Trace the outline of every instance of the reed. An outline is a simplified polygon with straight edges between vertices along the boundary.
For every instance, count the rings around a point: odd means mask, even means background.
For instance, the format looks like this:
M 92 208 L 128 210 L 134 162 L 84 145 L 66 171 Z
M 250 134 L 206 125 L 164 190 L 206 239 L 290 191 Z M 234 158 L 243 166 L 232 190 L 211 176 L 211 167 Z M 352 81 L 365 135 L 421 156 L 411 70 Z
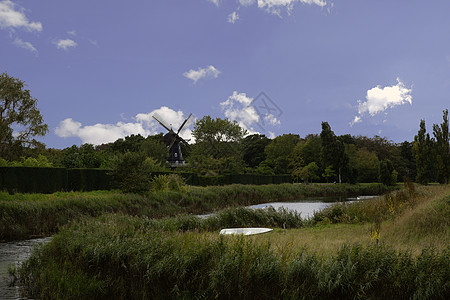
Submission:
M 389 190 L 381 184 L 357 185 L 349 185 L 323 184 L 311 185 L 289 184 L 259 186 L 245 185 L 216 186 L 206 187 L 187 187 L 175 178 L 169 178 L 169 183 L 165 185 L 166 180 L 162 177 L 159 184 L 154 187 L 155 191 L 143 195 L 131 194 L 124 194 L 117 191 L 71 192 L 60 192 L 52 194 L 17 194 L 11 195 L 5 192 L 0 192 L 0 241 L 18 239 L 34 236 L 45 236 L 56 232 L 64 225 L 73 220 L 77 220 L 84 216 L 98 216 L 104 213 L 119 213 L 137 216 L 145 216 L 153 218 L 159 218 L 189 213 L 198 214 L 215 211 L 229 207 L 234 207 L 274 201 L 287 201 L 310 196 L 344 196 L 381 194 Z
M 448 248 L 441 251 L 426 248 L 416 256 L 407 251 L 397 251 L 383 244 L 366 246 L 344 244 L 331 256 L 319 256 L 303 247 L 295 247 L 288 243 L 274 248 L 270 243 L 242 237 L 222 237 L 215 232 L 181 231 L 159 229 L 149 226 L 148 219 L 121 215 L 104 215 L 97 218 L 84 219 L 63 229 L 46 245 L 34 251 L 30 259 L 19 268 L 19 280 L 25 285 L 30 296 L 43 299 L 71 298 L 76 299 L 141 299 L 145 298 L 160 299 L 176 298 L 195 299 L 202 298 L 237 299 L 368 299 L 445 299 L 450 291 L 450 252 Z

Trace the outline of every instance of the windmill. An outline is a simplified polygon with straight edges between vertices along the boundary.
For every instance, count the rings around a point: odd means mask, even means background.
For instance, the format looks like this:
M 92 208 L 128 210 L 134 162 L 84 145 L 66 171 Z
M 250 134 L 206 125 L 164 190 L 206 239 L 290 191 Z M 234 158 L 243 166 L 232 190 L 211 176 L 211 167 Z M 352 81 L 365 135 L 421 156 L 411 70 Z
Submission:
M 180 143 L 182 143 L 189 147 L 190 147 L 187 141 L 180 137 L 179 134 L 189 119 L 191 118 L 192 114 L 187 117 L 179 128 L 177 132 L 173 131 L 172 127 L 167 126 L 162 120 L 162 119 L 159 115 L 155 113 L 152 117 L 162 126 L 169 132 L 164 135 L 163 141 L 166 145 L 169 152 L 169 156 L 167 162 L 173 167 L 177 167 L 185 165 L 185 161 L 183 158 L 181 150 Z

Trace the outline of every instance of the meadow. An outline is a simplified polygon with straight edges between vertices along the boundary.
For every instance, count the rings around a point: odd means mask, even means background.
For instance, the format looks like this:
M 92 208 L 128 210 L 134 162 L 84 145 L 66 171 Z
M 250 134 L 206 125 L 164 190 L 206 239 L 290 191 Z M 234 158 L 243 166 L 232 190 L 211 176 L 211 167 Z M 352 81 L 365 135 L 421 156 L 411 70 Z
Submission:
M 376 183 L 372 184 L 351 185 L 347 184 L 337 185 L 316 184 L 310 185 L 289 184 L 271 185 L 238 185 L 201 187 L 185 186 L 176 190 L 160 189 L 143 194 L 126 194 L 119 191 L 69 192 L 59 192 L 51 194 L 22 194 L 18 193 L 11 195 L 5 192 L 0 192 L 0 241 L 4 241 L 41 236 L 47 236 L 57 232 L 63 226 L 71 221 L 80 219 L 87 216 L 97 217 L 105 213 L 119 213 L 134 216 L 145 216 L 151 218 L 159 218 L 184 214 L 199 214 L 211 212 L 230 207 L 244 206 L 266 202 L 298 200 L 305 197 L 316 196 L 338 196 L 379 195 L 393 188 Z
M 34 251 L 33 256 L 20 267 L 18 277 L 29 295 L 45 299 L 78 299 L 82 298 L 109 299 L 162 299 L 177 298 L 260 299 L 446 299 L 450 291 L 450 250 L 449 246 L 450 186 L 415 187 L 409 184 L 405 189 L 370 200 L 351 204 L 337 204 L 316 214 L 309 220 L 303 220 L 298 214 L 284 210 L 227 208 L 208 220 L 189 215 L 180 215 L 159 219 L 121 214 L 104 214 L 98 217 L 85 217 L 62 228 L 47 245 Z M 264 226 L 277 228 L 272 233 L 247 237 L 219 236 L 218 229 L 233 226 Z

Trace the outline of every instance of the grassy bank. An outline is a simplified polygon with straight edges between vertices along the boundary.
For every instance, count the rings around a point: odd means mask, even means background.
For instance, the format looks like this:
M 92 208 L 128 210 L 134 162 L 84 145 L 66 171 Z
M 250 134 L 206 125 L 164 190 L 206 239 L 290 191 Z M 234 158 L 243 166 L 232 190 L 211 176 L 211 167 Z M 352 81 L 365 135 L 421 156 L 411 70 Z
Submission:
M 331 256 L 322 256 L 289 243 L 274 245 L 260 240 L 235 237 L 220 237 L 215 233 L 191 231 L 187 232 L 155 230 L 149 227 L 139 218 L 115 215 L 86 220 L 62 230 L 47 246 L 35 252 L 20 270 L 22 282 L 33 296 L 45 299 L 144 299 L 195 298 L 218 299 L 342 299 L 353 298 L 402 299 L 410 298 L 423 299 L 444 299 L 450 290 L 450 252 L 446 250 L 438 252 L 431 249 L 424 249 L 417 257 L 406 251 L 399 252 L 385 245 L 353 246 L 343 245 Z
M 336 196 L 377 195 L 386 192 L 388 188 L 379 184 L 353 185 L 304 185 L 283 184 L 261 186 L 239 185 L 203 187 L 189 187 L 187 191 L 174 191 L 154 192 L 143 195 L 125 194 L 116 191 L 74 192 L 48 194 L 16 194 L 12 195 L 0 191 L 0 241 L 25 238 L 32 236 L 49 235 L 58 231 L 60 227 L 73 220 L 79 219 L 85 216 L 98 216 L 104 213 L 119 213 L 136 216 L 145 216 L 153 218 L 158 218 L 186 213 L 200 214 L 225 208 L 275 201 L 287 201 L 312 196 Z
M 20 279 L 32 296 L 47 299 L 65 298 L 126 299 L 154 298 L 159 299 L 175 298 L 264 299 L 349 299 L 445 299 L 450 291 L 450 250 L 449 246 L 450 186 L 421 187 L 413 193 L 407 190 L 375 199 L 349 205 L 337 205 L 310 221 L 304 221 L 295 212 L 264 210 L 228 209 L 209 219 L 202 219 L 190 216 L 182 216 L 160 219 L 113 214 L 84 219 L 64 228 L 44 247 L 36 251 L 20 270 Z M 224 237 L 218 235 L 218 229 L 231 226 L 268 226 L 279 227 L 273 233 L 249 237 Z M 373 226 L 378 222 L 378 235 L 374 239 Z M 282 223 L 299 229 L 282 230 Z

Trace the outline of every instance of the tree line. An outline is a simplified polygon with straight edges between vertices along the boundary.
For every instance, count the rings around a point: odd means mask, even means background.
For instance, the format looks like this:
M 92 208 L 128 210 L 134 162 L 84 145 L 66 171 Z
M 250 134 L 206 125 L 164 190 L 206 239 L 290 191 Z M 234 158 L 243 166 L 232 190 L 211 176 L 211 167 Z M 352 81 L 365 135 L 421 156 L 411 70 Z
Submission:
M 412 142 L 395 143 L 379 136 L 372 137 L 344 135 L 336 136 L 328 122 L 322 122 L 320 134 L 310 134 L 304 137 L 291 133 L 281 135 L 271 139 L 261 134 L 249 134 L 235 121 L 205 116 L 195 122 L 192 134 L 196 141 L 190 146 L 180 144 L 187 165 L 182 170 L 208 176 L 242 173 L 265 174 L 291 174 L 296 182 L 381 182 L 390 186 L 406 177 L 423 184 L 431 182 L 448 183 L 450 175 L 450 155 L 448 113 L 448 109 L 443 111 L 443 123 L 433 125 L 432 136 L 426 132 L 425 120 L 421 120 L 418 133 Z M 37 99 L 33 98 L 23 82 L 4 73 L 0 77 L 0 166 L 17 165 L 32 166 L 47 166 L 73 168 L 106 168 L 124 171 L 132 169 L 143 172 L 162 171 L 170 169 L 166 163 L 168 152 L 162 133 L 145 137 L 138 135 L 131 135 L 111 143 L 94 146 L 90 144 L 76 145 L 62 149 L 46 148 L 43 144 L 36 141 L 33 137 L 45 135 L 49 130 L 37 108 Z M 24 129 L 17 134 L 12 134 L 17 125 Z

